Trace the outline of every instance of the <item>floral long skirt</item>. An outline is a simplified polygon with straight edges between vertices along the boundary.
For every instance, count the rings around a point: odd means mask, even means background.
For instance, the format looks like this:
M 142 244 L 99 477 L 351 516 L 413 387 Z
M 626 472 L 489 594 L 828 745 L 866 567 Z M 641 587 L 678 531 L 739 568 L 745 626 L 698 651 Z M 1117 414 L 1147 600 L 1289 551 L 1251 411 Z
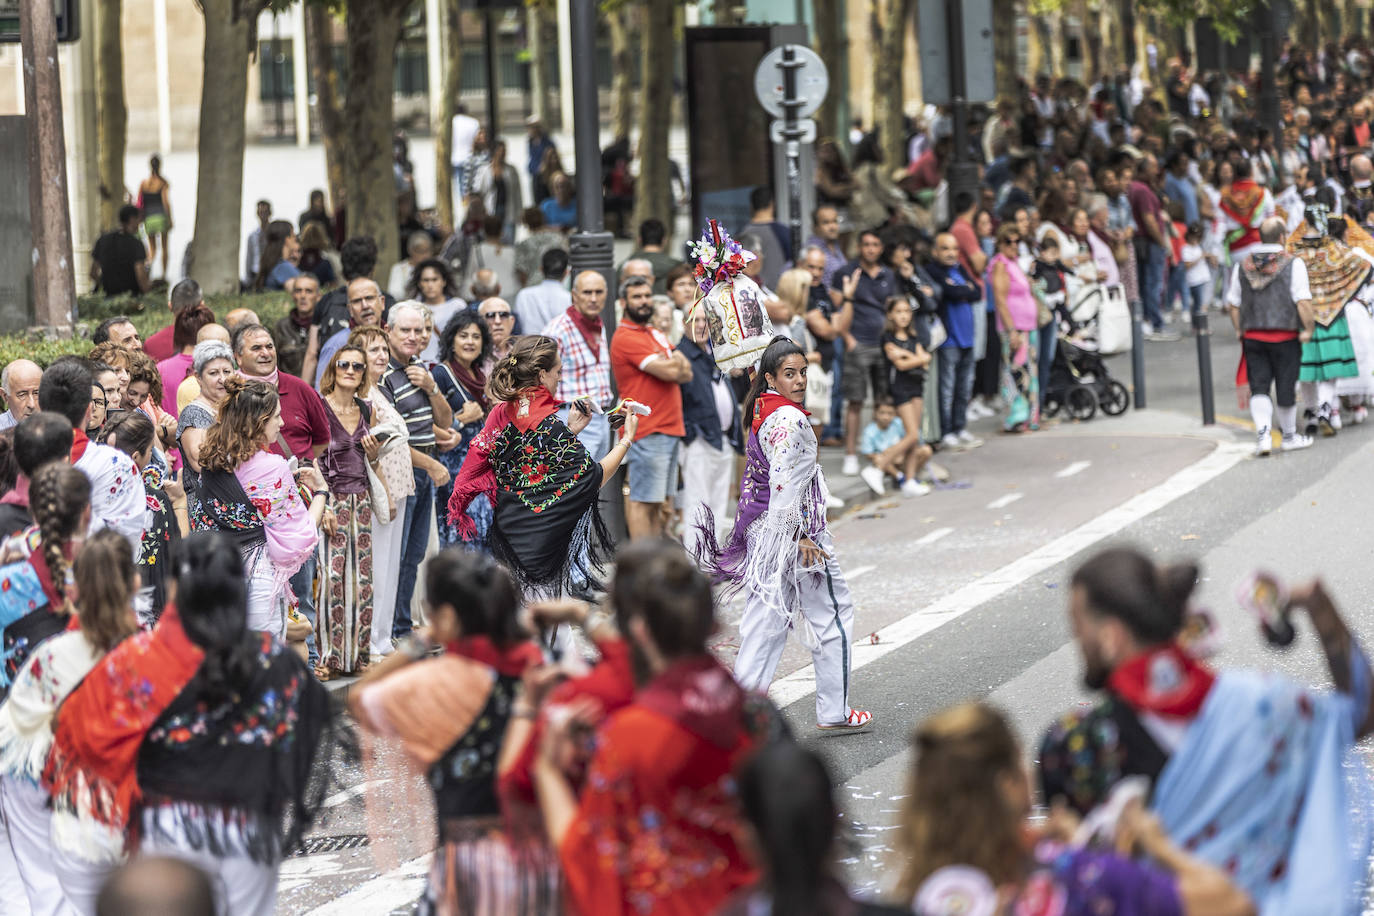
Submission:
M 1001 394 L 1009 407 L 1004 422 L 1005 430 L 1018 432 L 1038 427 L 1040 410 L 1038 359 L 1039 341 L 1039 330 L 1022 331 L 1023 344 L 1014 354 L 1009 347 L 1010 332 L 1002 332 L 1001 339 L 1003 360 Z
M 318 640 L 320 664 L 335 672 L 352 673 L 369 663 L 373 607 L 373 578 L 372 515 L 369 495 L 365 493 L 352 495 L 332 494 L 328 504 L 336 516 L 337 527 L 333 537 L 321 539 L 319 550 L 319 589 L 316 604 L 319 626 Z

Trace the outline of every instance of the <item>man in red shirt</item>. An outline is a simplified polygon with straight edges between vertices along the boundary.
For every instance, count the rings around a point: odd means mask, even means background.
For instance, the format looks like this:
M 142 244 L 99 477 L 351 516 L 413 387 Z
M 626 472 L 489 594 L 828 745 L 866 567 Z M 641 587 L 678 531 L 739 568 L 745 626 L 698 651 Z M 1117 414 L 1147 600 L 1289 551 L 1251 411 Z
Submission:
M 671 495 L 676 489 L 679 440 L 685 434 L 680 385 L 692 379 L 691 365 L 684 355 L 675 351 L 664 335 L 649 324 L 653 314 L 651 281 L 641 276 L 630 276 L 623 281 L 620 292 L 624 316 L 612 339 L 610 351 L 612 372 L 621 397 L 647 405 L 653 412 L 642 418 L 628 457 L 629 496 L 626 502 L 626 521 L 630 538 L 663 535 L 671 508 Z
M 980 245 L 972 222 L 978 208 L 978 198 L 968 191 L 961 191 L 954 197 L 953 204 L 956 216 L 948 230 L 958 243 L 959 253 L 959 264 L 966 276 L 981 290 L 983 277 L 987 262 L 987 257 Z

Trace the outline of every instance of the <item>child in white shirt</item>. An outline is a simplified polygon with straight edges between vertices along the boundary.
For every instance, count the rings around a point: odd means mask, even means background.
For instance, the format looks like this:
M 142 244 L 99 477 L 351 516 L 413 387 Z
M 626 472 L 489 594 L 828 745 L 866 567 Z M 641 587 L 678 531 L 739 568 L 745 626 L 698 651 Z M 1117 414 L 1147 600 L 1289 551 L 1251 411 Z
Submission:
M 1184 305 L 1188 307 L 1188 313 L 1193 316 L 1206 307 L 1213 278 L 1211 265 L 1201 246 L 1202 232 L 1200 224 L 1193 224 L 1185 230 L 1184 243 L 1181 250 L 1181 260 L 1185 275 Z

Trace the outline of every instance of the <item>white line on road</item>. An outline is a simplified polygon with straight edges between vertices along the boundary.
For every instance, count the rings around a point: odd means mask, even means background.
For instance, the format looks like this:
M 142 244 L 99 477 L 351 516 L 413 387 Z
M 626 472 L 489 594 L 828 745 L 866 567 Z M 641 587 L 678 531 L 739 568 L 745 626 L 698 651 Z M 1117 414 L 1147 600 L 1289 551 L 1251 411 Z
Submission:
M 1052 567 L 1100 541 L 1118 535 L 1124 528 L 1146 517 L 1225 472 L 1252 451 L 1239 443 L 1222 443 L 1208 455 L 1181 470 L 1154 487 L 1139 494 L 1043 546 L 982 577 L 878 631 L 876 645 L 866 640 L 855 644 L 851 670 L 857 670 L 909 644 L 991 600 L 1001 596 L 1029 578 Z M 768 695 L 781 708 L 814 693 L 814 666 L 808 665 L 774 682 Z
M 986 507 L 991 510 L 997 510 L 1002 509 L 1023 498 L 1024 494 L 1019 492 L 1011 492 L 989 503 Z
M 1055 478 L 1065 478 L 1076 475 L 1091 466 L 1092 461 L 1083 460 L 1072 463 L 1054 474 Z
M 431 853 L 403 863 L 395 868 L 354 888 L 344 895 L 310 911 L 311 916 L 354 916 L 359 913 L 384 913 L 414 903 L 424 891 Z
M 954 529 L 950 527 L 941 527 L 933 530 L 915 541 L 915 544 L 919 546 L 929 545 L 943 538 L 953 532 Z
M 851 581 L 877 568 L 874 565 L 860 566 L 852 571 L 846 571 L 845 576 L 846 580 Z
M 379 786 L 390 781 L 390 779 L 366 780 L 365 781 L 333 795 L 326 799 L 320 806 L 326 809 L 336 807 L 362 795 L 374 786 Z

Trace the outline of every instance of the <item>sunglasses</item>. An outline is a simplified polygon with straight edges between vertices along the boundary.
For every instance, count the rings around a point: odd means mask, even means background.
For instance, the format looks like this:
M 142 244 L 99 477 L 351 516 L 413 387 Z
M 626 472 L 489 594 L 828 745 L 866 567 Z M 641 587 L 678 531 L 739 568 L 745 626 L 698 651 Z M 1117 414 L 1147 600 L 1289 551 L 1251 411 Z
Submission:
M 482 317 L 489 321 L 494 320 L 504 321 L 510 319 L 512 316 L 512 312 L 508 311 L 492 311 L 494 312 L 483 313 Z
M 346 360 L 338 360 L 335 365 L 338 370 L 361 372 L 366 368 L 366 364 L 362 362 Z

